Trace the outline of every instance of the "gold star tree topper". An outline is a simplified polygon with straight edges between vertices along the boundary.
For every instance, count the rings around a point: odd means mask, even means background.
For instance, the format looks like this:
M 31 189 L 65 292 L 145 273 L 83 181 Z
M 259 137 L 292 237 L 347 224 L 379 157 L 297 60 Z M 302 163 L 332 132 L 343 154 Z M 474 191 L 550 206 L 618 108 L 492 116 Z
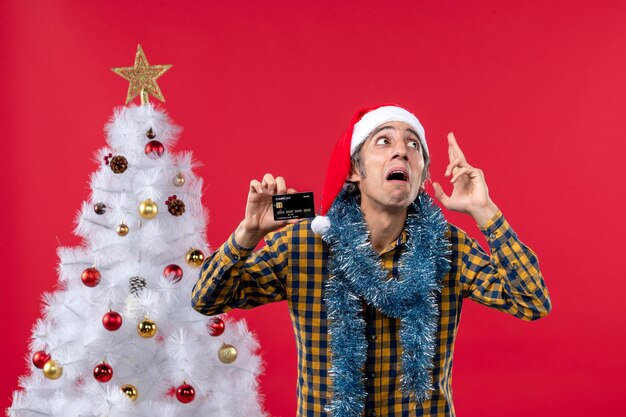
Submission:
M 173 66 L 171 65 L 149 65 L 146 57 L 142 49 L 141 45 L 138 45 L 133 67 L 126 67 L 112 68 L 113 72 L 130 82 L 126 101 L 126 105 L 139 95 L 141 95 L 141 104 L 146 106 L 149 102 L 149 93 L 163 102 L 165 102 L 164 98 L 156 80 Z

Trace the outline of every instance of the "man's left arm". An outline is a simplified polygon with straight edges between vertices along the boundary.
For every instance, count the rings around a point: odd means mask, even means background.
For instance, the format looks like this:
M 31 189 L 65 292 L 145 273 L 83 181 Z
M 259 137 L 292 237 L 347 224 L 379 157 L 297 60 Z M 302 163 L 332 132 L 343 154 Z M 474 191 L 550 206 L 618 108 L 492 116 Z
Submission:
M 460 269 L 463 294 L 487 305 L 501 309 L 517 317 L 530 320 L 545 316 L 551 309 L 549 297 L 534 253 L 520 241 L 490 197 L 483 172 L 468 163 L 453 134 L 451 132 L 448 136 L 448 146 L 449 162 L 445 174 L 453 185 L 453 192 L 448 196 L 439 183 L 433 183 L 436 198 L 448 209 L 471 215 L 486 236 L 490 247 L 490 255 L 486 254 L 475 241 L 470 239 L 461 231 L 451 226 L 451 238 L 453 247 L 461 254 L 462 264 Z
M 453 261 L 453 269 L 456 273 L 461 286 L 461 294 L 484 305 L 495 308 L 524 320 L 534 320 L 545 316 L 551 311 L 551 304 L 547 288 L 544 282 L 535 253 L 521 242 L 502 214 L 498 211 L 481 230 L 486 237 L 490 250 L 489 254 L 485 253 L 475 240 L 471 239 L 461 230 L 451 225 L 450 234 L 453 250 L 458 254 Z

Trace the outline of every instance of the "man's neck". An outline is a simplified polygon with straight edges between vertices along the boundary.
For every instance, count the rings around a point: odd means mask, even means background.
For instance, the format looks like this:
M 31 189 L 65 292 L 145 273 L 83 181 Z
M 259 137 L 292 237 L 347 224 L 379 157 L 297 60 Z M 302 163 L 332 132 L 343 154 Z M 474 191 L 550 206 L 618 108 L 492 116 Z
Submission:
M 364 219 L 368 227 L 370 234 L 370 241 L 376 253 L 380 253 L 388 246 L 400 236 L 406 222 L 407 212 L 407 208 L 397 211 L 393 211 L 376 209 L 372 207 L 362 207 Z

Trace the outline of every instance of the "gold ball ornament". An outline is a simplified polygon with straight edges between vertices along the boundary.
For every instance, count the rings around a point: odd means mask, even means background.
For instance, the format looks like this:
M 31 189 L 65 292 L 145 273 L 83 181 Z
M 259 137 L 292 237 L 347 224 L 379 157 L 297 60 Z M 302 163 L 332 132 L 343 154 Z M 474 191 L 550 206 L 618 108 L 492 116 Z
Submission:
M 129 233 L 129 229 L 127 225 L 123 223 L 120 223 L 116 228 L 116 232 L 119 236 L 123 237 L 127 235 Z
M 157 326 L 155 322 L 146 317 L 138 324 L 137 330 L 139 335 L 143 338 L 151 338 L 155 336 L 157 332 Z
M 61 377 L 63 373 L 63 368 L 54 360 L 49 360 L 44 364 L 43 368 L 43 372 L 45 377 L 51 380 L 55 380 Z
M 230 364 L 234 362 L 237 358 L 238 353 L 236 349 L 233 345 L 227 344 L 223 344 L 218 351 L 218 357 L 221 362 L 225 364 Z
M 124 394 L 133 402 L 137 400 L 138 396 L 138 392 L 135 386 L 134 386 L 130 384 L 126 384 L 119 387 L 123 394 Z
M 141 202 L 138 209 L 139 213 L 141 217 L 148 220 L 152 219 L 156 216 L 158 212 L 158 208 L 157 204 L 150 199 L 148 199 Z
M 173 181 L 173 182 L 175 186 L 180 187 L 184 185 L 186 180 L 182 173 L 178 172 L 175 177 Z
M 203 252 L 197 249 L 192 249 L 187 253 L 186 258 L 186 260 L 189 265 L 195 267 L 200 267 L 202 264 L 204 260 L 204 256 Z

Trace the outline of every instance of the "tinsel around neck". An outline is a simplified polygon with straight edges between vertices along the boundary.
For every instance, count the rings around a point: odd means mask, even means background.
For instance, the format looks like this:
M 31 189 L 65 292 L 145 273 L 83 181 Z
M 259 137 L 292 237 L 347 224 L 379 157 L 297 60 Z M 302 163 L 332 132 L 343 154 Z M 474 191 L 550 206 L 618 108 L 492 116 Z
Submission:
M 366 396 L 363 371 L 367 355 L 367 342 L 365 332 L 365 322 L 362 315 L 362 300 L 371 305 L 389 317 L 400 319 L 399 337 L 402 348 L 402 392 L 420 403 L 429 398 L 432 390 L 432 370 L 437 328 L 438 306 L 436 302 L 436 293 L 441 290 L 441 277 L 450 270 L 450 245 L 445 236 L 447 225 L 441 211 L 427 194 L 421 193 L 409 208 L 405 229 L 409 237 L 402 250 L 397 278 L 389 279 L 388 271 L 383 268 L 380 257 L 373 249 L 369 239 L 369 233 L 356 199 L 344 190 L 339 194 L 328 213 L 331 224 L 330 228 L 323 238 L 330 246 L 329 270 L 332 277 L 326 282 L 325 302 L 328 310 L 331 357 L 330 375 L 333 387 L 333 398 L 327 409 L 334 417 L 361 417 Z

